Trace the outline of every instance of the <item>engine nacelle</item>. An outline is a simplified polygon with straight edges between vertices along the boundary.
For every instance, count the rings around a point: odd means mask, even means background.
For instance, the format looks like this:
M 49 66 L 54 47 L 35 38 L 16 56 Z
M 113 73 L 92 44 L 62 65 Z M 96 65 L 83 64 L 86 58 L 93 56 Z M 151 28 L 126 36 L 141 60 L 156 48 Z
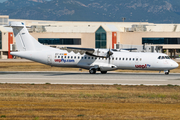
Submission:
M 99 56 L 107 57 L 107 53 L 109 50 L 108 49 L 104 49 L 98 50 L 100 49 L 95 49 L 95 50 L 92 54 L 92 55 Z

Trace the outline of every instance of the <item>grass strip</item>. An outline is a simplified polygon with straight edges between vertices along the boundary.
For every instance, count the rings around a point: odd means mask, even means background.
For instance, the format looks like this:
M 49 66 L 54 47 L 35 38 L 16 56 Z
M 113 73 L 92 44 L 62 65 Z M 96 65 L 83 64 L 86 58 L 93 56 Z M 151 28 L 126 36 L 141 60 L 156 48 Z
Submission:
M 65 85 L 43 84 L 42 85 L 36 84 L 0 84 L 0 119 L 51 119 L 101 119 L 105 120 L 112 119 L 166 119 L 180 119 L 180 86 L 169 85 L 165 86 L 134 86 L 112 85 Z

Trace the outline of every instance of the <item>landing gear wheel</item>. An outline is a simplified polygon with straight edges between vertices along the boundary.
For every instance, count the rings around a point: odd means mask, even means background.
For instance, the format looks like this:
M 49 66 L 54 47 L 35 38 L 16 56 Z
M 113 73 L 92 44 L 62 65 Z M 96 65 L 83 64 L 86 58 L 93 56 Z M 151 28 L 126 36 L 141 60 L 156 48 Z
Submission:
M 96 74 L 96 69 L 92 69 L 88 71 L 90 72 L 88 73 L 92 74 Z
M 169 72 L 165 72 L 165 75 L 169 75 Z
M 108 72 L 106 71 L 101 71 L 101 74 L 106 74 Z
M 169 69 L 166 73 L 165 71 L 165 75 L 169 75 L 170 70 Z

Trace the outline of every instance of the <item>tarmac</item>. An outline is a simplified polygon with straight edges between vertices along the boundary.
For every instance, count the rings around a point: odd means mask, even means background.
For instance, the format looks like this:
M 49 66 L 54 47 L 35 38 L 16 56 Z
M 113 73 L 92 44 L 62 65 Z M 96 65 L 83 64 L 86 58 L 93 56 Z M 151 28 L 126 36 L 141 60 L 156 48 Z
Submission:
M 48 83 L 53 84 L 91 84 L 110 85 L 118 84 L 125 85 L 169 85 L 167 84 L 176 85 L 180 85 L 180 74 L 178 73 L 170 73 L 169 75 L 165 75 L 164 72 L 160 73 L 125 73 L 113 72 L 109 72 L 106 74 L 99 74 L 101 73 L 94 74 L 90 74 L 87 72 L 74 72 L 70 71 L 62 72 L 39 72 L 33 71 L 35 72 L 0 72 L 0 83 L 11 83 L 30 84 L 44 84 Z

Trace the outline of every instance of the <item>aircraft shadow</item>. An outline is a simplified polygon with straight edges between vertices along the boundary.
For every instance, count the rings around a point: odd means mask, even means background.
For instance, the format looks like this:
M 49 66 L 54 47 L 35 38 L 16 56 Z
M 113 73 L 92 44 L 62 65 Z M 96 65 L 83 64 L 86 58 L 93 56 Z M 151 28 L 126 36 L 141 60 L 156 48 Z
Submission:
M 145 75 L 149 76 L 153 75 L 154 76 L 166 76 L 162 73 L 121 73 L 117 72 L 116 74 L 116 72 L 112 72 L 111 74 L 111 72 L 106 74 L 102 74 L 98 72 L 95 74 L 90 74 L 87 72 L 88 73 L 82 72 L 84 73 L 80 73 L 76 72 L 78 73 L 72 73 L 74 72 L 70 73 L 66 72 L 68 73 L 62 72 L 63 73 L 59 72 L 57 73 L 50 73 L 43 75 L 46 76 L 60 76 L 73 75 L 71 76 L 76 75 L 81 75 L 85 76 L 83 75 L 92 76 L 105 76 L 103 75 L 107 76 L 112 75 L 125 76 L 123 75 L 128 76 L 128 75 L 133 76 L 145 76 Z M 166 75 L 169 76 L 173 76 L 176 74 L 168 74 L 170 75 Z M 177 75 L 179 75 L 178 73 Z

